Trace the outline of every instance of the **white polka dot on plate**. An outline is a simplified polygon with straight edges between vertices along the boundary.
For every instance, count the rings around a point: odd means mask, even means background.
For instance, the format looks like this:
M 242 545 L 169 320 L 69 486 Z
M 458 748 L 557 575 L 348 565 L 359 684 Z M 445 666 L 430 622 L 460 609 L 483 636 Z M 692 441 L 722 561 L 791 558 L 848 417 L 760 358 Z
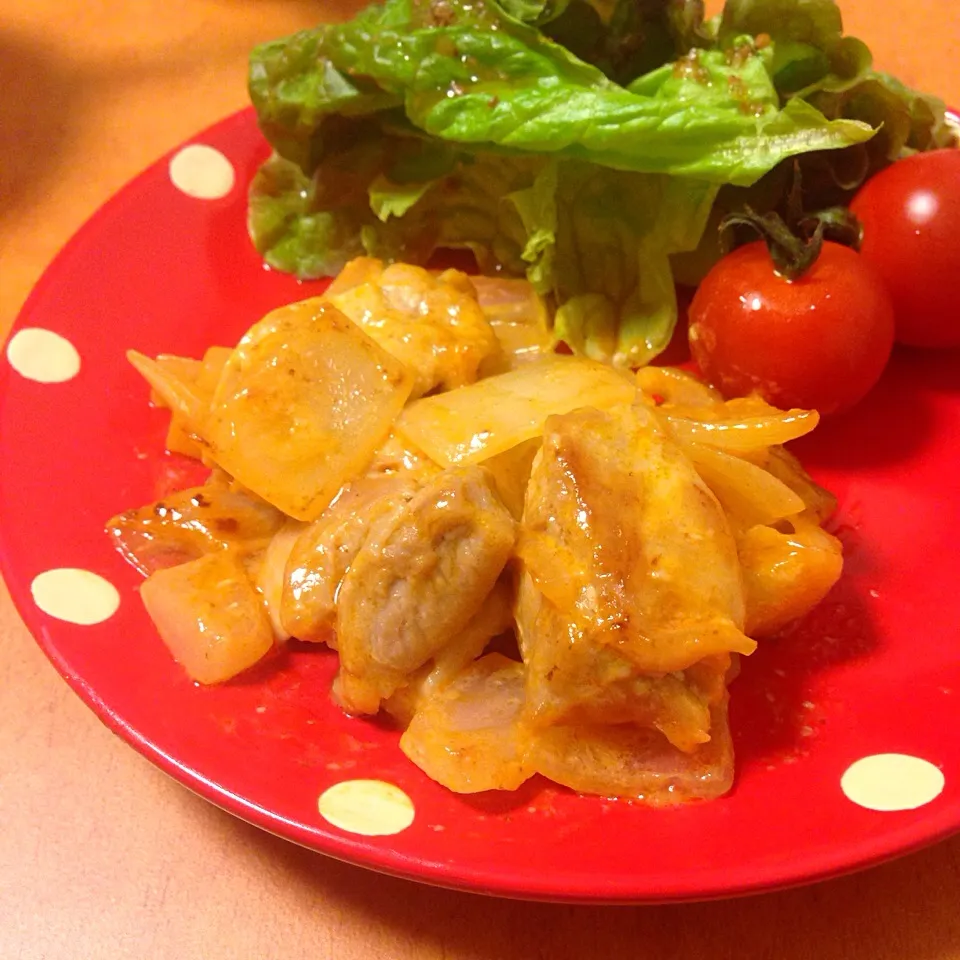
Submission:
M 365 836 L 382 836 L 400 833 L 411 825 L 415 816 L 414 805 L 409 796 L 393 784 L 378 780 L 357 779 L 338 783 L 326 790 L 319 798 L 318 809 L 321 815 L 326 821 L 343 830 Z
M 226 156 L 214 148 L 200 144 L 193 144 L 183 148 L 172 157 L 169 166 L 169 175 L 174 186 L 190 197 L 210 200 L 225 197 L 233 188 L 235 181 L 235 174 L 233 166 Z
M 77 568 L 56 568 L 41 573 L 31 582 L 31 592 L 35 603 L 44 613 L 61 620 L 80 625 L 93 625 L 109 619 L 119 607 L 120 599 L 119 593 L 109 581 L 90 571 Z
M 16 333 L 9 341 L 6 352 L 9 363 L 22 377 L 42 383 L 59 383 L 67 381 L 76 376 L 80 369 L 81 361 L 79 353 L 71 342 L 55 332 L 41 328 L 24 328 Z
M 892 753 L 865 756 L 847 768 L 841 779 L 841 788 L 849 800 L 870 810 L 889 812 L 915 809 L 936 799 L 944 788 L 945 780 L 943 773 L 933 763 L 914 756 Z

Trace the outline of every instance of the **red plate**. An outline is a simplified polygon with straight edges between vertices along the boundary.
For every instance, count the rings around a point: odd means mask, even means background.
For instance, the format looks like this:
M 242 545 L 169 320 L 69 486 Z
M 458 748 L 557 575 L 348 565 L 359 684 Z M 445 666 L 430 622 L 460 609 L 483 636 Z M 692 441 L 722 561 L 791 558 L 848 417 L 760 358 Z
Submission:
M 457 797 L 430 781 L 399 752 L 396 733 L 369 722 L 345 719 L 327 699 L 334 655 L 300 648 L 241 682 L 205 690 L 190 683 L 164 649 L 138 601 L 136 573 L 113 551 L 102 529 L 106 517 L 149 501 L 184 480 L 183 462 L 162 453 L 166 417 L 147 406 L 147 389 L 122 356 L 127 348 L 198 356 L 212 343 L 231 343 L 268 309 L 317 290 L 264 269 L 245 236 L 245 186 L 266 151 L 249 110 L 220 123 L 195 139 L 224 153 L 236 171 L 235 187 L 221 199 L 196 199 L 172 185 L 167 156 L 122 190 L 70 242 L 39 283 L 15 327 L 51 329 L 74 345 L 83 361 L 78 375 L 62 383 L 39 383 L 0 363 L 0 506 L 3 572 L 20 613 L 58 670 L 104 722 L 157 765 L 210 800 L 257 825 L 326 854 L 401 876 L 494 894 L 546 899 L 649 902 L 728 896 L 826 877 L 915 849 L 960 828 L 960 628 L 960 601 L 954 580 L 955 532 L 960 526 L 956 471 L 960 450 L 960 356 L 900 351 L 872 397 L 845 419 L 827 423 L 798 448 L 807 466 L 841 498 L 836 525 L 846 547 L 846 573 L 828 600 L 803 623 L 747 660 L 732 693 L 738 776 L 733 793 L 713 803 L 653 811 L 631 802 L 584 798 L 534 779 L 517 793 Z M 333 784 L 358 777 L 389 781 L 411 797 L 417 815 L 408 828 L 392 836 L 364 837 L 335 828 L 318 814 L 317 797 Z M 80 627 L 38 609 L 30 588 L 39 573 L 76 567 L 97 573 L 119 589 L 119 610 L 104 622 Z M 881 805 L 923 805 L 884 813 L 852 803 L 840 785 L 845 771 L 859 758 L 890 753 L 920 758 L 921 783 L 900 772 L 861 786 Z

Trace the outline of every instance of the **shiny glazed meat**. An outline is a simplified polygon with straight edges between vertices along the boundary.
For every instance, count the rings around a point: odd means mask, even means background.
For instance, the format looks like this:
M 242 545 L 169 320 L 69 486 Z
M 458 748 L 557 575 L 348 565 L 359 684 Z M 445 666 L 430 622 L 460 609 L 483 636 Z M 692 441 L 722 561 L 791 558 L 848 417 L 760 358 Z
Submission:
M 519 549 L 525 567 L 517 613 L 521 649 L 528 668 L 526 712 L 533 723 L 633 723 L 657 728 L 682 750 L 709 739 L 711 697 L 684 672 L 705 659 L 721 677 L 726 671 L 728 652 L 750 653 L 756 645 L 742 631 L 744 615 L 743 589 L 735 542 L 720 506 L 675 444 L 646 409 L 635 405 L 604 412 L 585 408 L 547 421 L 542 451 L 534 465 L 524 511 Z
M 406 678 L 432 657 L 471 620 L 498 578 L 513 549 L 515 523 L 497 496 L 491 475 L 481 467 L 452 468 L 434 477 L 402 508 L 377 520 L 343 579 L 337 602 L 337 631 L 341 668 L 337 695 L 348 712 L 375 713 L 382 699 L 393 693 Z

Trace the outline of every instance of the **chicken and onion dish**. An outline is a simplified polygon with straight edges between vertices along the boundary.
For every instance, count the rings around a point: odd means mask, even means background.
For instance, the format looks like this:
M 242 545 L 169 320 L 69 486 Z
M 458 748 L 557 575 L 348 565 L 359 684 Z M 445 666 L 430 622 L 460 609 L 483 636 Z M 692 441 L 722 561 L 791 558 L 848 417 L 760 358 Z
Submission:
M 156 401 L 171 411 L 167 448 L 201 460 L 211 471 L 206 483 L 112 518 L 107 529 L 120 550 L 146 575 L 140 594 L 161 638 L 192 679 L 204 685 L 227 681 L 293 640 L 334 649 L 340 665 L 330 696 L 351 716 L 390 715 L 403 730 L 399 746 L 428 776 L 454 791 L 512 790 L 537 773 L 581 793 L 641 798 L 654 804 L 720 796 L 731 787 L 734 769 L 726 706 L 740 657 L 817 604 L 841 575 L 841 544 L 822 527 L 835 505 L 783 445 L 816 427 L 816 411 L 776 409 L 755 396 L 728 401 L 684 369 L 648 366 L 636 372 L 552 350 L 542 301 L 527 281 L 484 278 L 362 258 L 349 263 L 322 296 L 280 307 L 255 324 L 234 348 L 211 346 L 201 359 L 129 354 Z

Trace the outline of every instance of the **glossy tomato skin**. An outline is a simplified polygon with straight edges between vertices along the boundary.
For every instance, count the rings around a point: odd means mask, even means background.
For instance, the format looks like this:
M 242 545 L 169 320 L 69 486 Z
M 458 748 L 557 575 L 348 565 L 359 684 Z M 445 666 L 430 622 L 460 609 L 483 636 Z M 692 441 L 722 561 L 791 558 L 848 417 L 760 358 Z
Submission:
M 960 347 L 960 315 L 956 306 L 956 285 L 960 277 L 960 150 L 945 149 L 903 158 L 867 181 L 850 206 L 864 226 L 861 254 L 881 272 L 894 304 L 897 342 L 922 347 Z
M 893 345 L 894 317 L 891 300 L 875 270 L 851 249 L 828 241 L 811 269 L 799 279 L 791 282 L 777 273 L 764 242 L 759 241 L 740 247 L 720 260 L 701 283 L 690 307 L 690 350 L 703 375 L 728 398 L 756 392 L 778 407 L 817 409 L 823 414 L 837 413 L 854 405 L 875 385 L 886 365 Z

